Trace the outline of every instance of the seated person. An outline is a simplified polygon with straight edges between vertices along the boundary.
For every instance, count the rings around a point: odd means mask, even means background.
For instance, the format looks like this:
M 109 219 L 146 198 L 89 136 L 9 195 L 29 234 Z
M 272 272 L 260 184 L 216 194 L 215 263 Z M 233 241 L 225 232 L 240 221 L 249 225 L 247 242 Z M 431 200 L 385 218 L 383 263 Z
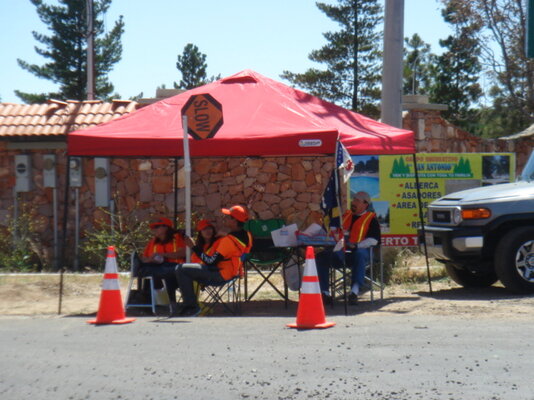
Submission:
M 252 236 L 242 228 L 248 219 L 248 212 L 244 207 L 237 205 L 220 211 L 227 217 L 223 220 L 225 227 L 229 229 L 230 233 L 216 240 L 209 249 L 204 250 L 190 238 L 186 237 L 185 242 L 193 251 L 200 261 L 197 265 L 182 265 L 176 267 L 176 277 L 183 297 L 183 305 L 180 316 L 196 316 L 201 312 L 195 294 L 193 285 L 194 281 L 207 284 L 218 284 L 232 279 L 241 273 L 242 267 L 242 256 L 249 251 L 252 244 Z
M 141 277 L 152 276 L 154 280 L 154 285 L 155 289 L 162 289 L 162 280 L 165 280 L 170 303 L 172 308 L 176 303 L 176 290 L 178 286 L 176 281 L 175 270 L 176 264 L 184 262 L 185 252 L 185 244 L 183 235 L 174 230 L 172 221 L 167 218 L 159 218 L 149 223 L 154 236 L 146 246 L 142 255 L 139 276 Z
M 213 246 L 217 239 L 217 234 L 216 229 L 213 223 L 206 219 L 201 219 L 197 224 L 195 229 L 198 233 L 195 241 L 195 245 L 204 253 L 208 254 L 212 252 L 211 250 Z M 198 255 L 194 251 L 191 255 L 191 263 L 202 263 L 202 261 Z
M 354 194 L 351 204 L 351 209 L 344 213 L 343 218 L 343 229 L 345 233 L 345 252 L 341 251 L 337 252 L 327 249 L 317 255 L 316 261 L 321 291 L 323 295 L 323 301 L 330 304 L 332 301 L 329 290 L 329 268 L 341 269 L 344 261 L 351 270 L 351 290 L 349 296 L 349 303 L 353 305 L 357 304 L 358 296 L 361 292 L 368 290 L 365 284 L 365 270 L 370 258 L 370 252 L 369 248 L 379 243 L 381 236 L 379 223 L 374 212 L 370 211 L 371 200 L 368 193 L 361 191 Z

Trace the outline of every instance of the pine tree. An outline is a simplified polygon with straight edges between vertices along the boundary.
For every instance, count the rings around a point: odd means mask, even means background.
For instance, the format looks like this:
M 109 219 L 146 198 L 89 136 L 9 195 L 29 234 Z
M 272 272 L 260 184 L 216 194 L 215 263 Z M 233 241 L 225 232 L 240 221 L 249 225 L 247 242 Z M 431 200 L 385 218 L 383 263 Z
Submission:
M 336 32 L 325 32 L 324 36 L 328 42 L 322 49 L 311 51 L 309 58 L 313 61 L 327 65 L 327 70 L 321 70 L 314 68 L 309 69 L 303 73 L 295 73 L 288 71 L 284 71 L 281 77 L 311 93 L 317 96 L 373 117 L 379 116 L 378 102 L 380 98 L 381 60 L 381 33 L 379 26 L 382 20 L 382 7 L 378 0 L 338 0 L 338 5 L 333 5 L 317 2 L 316 6 L 331 19 L 339 23 L 341 30 Z
M 517 133 L 527 127 L 534 122 L 534 60 L 529 59 L 526 55 L 525 48 L 527 8 L 525 1 L 515 0 L 473 0 L 467 1 L 455 0 L 460 4 L 464 6 L 457 9 L 468 22 L 481 28 L 474 33 L 475 38 L 481 47 L 481 59 L 483 63 L 483 71 L 489 81 L 487 94 L 493 99 L 493 104 L 481 108 L 478 114 L 480 121 L 480 132 L 483 136 L 496 137 Z M 446 5 L 452 0 L 440 0 Z
M 463 0 L 449 0 L 442 12 L 445 21 L 453 25 L 455 33 L 440 41 L 440 45 L 447 50 L 438 57 L 434 73 L 435 81 L 430 91 L 432 102 L 447 104 L 448 110 L 442 114 L 455 124 L 470 130 L 475 128 L 471 120 L 473 119 L 472 104 L 476 103 L 482 95 L 482 89 L 478 82 L 480 73 L 482 69 L 479 59 L 481 49 L 476 36 L 481 26 L 464 17 L 464 8 L 469 7 Z
M 206 84 L 215 80 L 220 79 L 220 75 L 208 79 L 206 71 L 207 70 L 206 55 L 200 52 L 198 46 L 188 43 L 184 48 L 182 55 L 178 55 L 177 60 L 176 67 L 182 73 L 182 78 L 178 84 L 175 82 L 173 87 L 188 90 Z
M 432 80 L 432 76 L 431 71 L 436 62 L 436 56 L 430 52 L 431 46 L 423 41 L 416 32 L 411 38 L 405 38 L 405 44 L 403 68 L 403 94 L 427 94 Z
M 51 98 L 62 100 L 84 100 L 87 96 L 87 24 L 86 1 L 80 0 L 58 0 L 59 5 L 49 5 L 40 0 L 30 0 L 35 7 L 39 17 L 48 27 L 52 34 L 48 36 L 34 31 L 33 36 L 43 47 L 35 47 L 36 52 L 49 61 L 42 65 L 30 64 L 25 61 L 17 59 L 19 66 L 40 78 L 47 79 L 59 84 L 59 92 L 34 94 L 15 91 L 16 95 L 27 103 L 39 103 Z M 114 65 L 121 59 L 122 52 L 121 37 L 124 30 L 124 23 L 121 16 L 110 31 L 106 33 L 103 17 L 111 5 L 112 0 L 95 0 L 93 9 L 94 15 L 94 27 L 95 97 L 105 99 L 113 92 L 113 86 L 107 78 Z

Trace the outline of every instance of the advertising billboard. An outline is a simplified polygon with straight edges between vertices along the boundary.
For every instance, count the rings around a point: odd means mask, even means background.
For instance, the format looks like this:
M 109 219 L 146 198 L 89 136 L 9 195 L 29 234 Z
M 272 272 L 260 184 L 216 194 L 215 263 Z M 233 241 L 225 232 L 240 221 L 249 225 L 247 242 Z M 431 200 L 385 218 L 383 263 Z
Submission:
M 350 194 L 365 190 L 371 197 L 373 206 L 379 220 L 383 237 L 381 242 L 385 246 L 417 246 L 417 230 L 420 226 L 419 208 L 417 186 L 419 186 L 423 216 L 426 222 L 427 207 L 429 203 L 447 194 L 470 188 L 511 182 L 515 180 L 515 153 L 420 153 L 416 155 L 419 185 L 416 181 L 413 155 L 352 156 L 355 169 L 348 183 Z

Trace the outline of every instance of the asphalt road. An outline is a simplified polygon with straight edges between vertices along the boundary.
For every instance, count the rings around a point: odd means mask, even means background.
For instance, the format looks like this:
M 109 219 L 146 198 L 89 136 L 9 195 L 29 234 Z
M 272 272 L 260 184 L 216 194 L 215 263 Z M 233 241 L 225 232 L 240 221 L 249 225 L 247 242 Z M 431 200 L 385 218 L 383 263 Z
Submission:
M 127 325 L 92 326 L 86 323 L 87 317 L 0 317 L 0 399 L 245 399 L 494 399 L 519 400 L 534 399 L 534 382 L 533 323 L 528 320 L 465 319 L 460 316 L 382 316 L 368 315 L 326 317 L 338 323 L 335 327 L 325 330 L 298 331 L 284 327 L 295 318 L 279 317 L 209 317 L 165 320 L 152 317 L 142 317 Z

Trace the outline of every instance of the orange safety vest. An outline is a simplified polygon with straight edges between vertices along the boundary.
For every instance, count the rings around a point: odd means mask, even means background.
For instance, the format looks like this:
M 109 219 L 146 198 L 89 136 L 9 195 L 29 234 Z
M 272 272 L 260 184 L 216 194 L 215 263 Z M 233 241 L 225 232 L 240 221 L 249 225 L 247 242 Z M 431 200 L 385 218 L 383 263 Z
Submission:
M 213 247 L 225 258 L 219 262 L 217 266 L 222 277 L 226 280 L 231 279 L 239 274 L 241 277 L 243 274 L 243 262 L 242 258 L 243 254 L 247 254 L 250 250 L 252 246 L 252 235 L 247 231 L 249 242 L 247 245 L 236 237 L 230 234 L 227 235 L 218 240 Z
M 156 243 L 156 238 L 152 238 L 146 247 L 143 254 L 145 257 L 149 257 L 156 253 L 164 253 L 177 252 L 181 248 L 185 248 L 185 243 L 182 236 L 179 234 L 175 234 L 172 241 L 163 244 L 161 243 Z M 165 258 L 165 262 L 183 263 L 185 260 L 182 258 L 177 259 Z
M 376 215 L 374 212 L 367 211 L 361 215 L 352 223 L 352 219 L 353 215 L 351 211 L 346 211 L 343 216 L 343 227 L 345 231 L 349 231 L 349 241 L 352 243 L 358 243 L 362 241 L 366 236 L 371 222 Z

